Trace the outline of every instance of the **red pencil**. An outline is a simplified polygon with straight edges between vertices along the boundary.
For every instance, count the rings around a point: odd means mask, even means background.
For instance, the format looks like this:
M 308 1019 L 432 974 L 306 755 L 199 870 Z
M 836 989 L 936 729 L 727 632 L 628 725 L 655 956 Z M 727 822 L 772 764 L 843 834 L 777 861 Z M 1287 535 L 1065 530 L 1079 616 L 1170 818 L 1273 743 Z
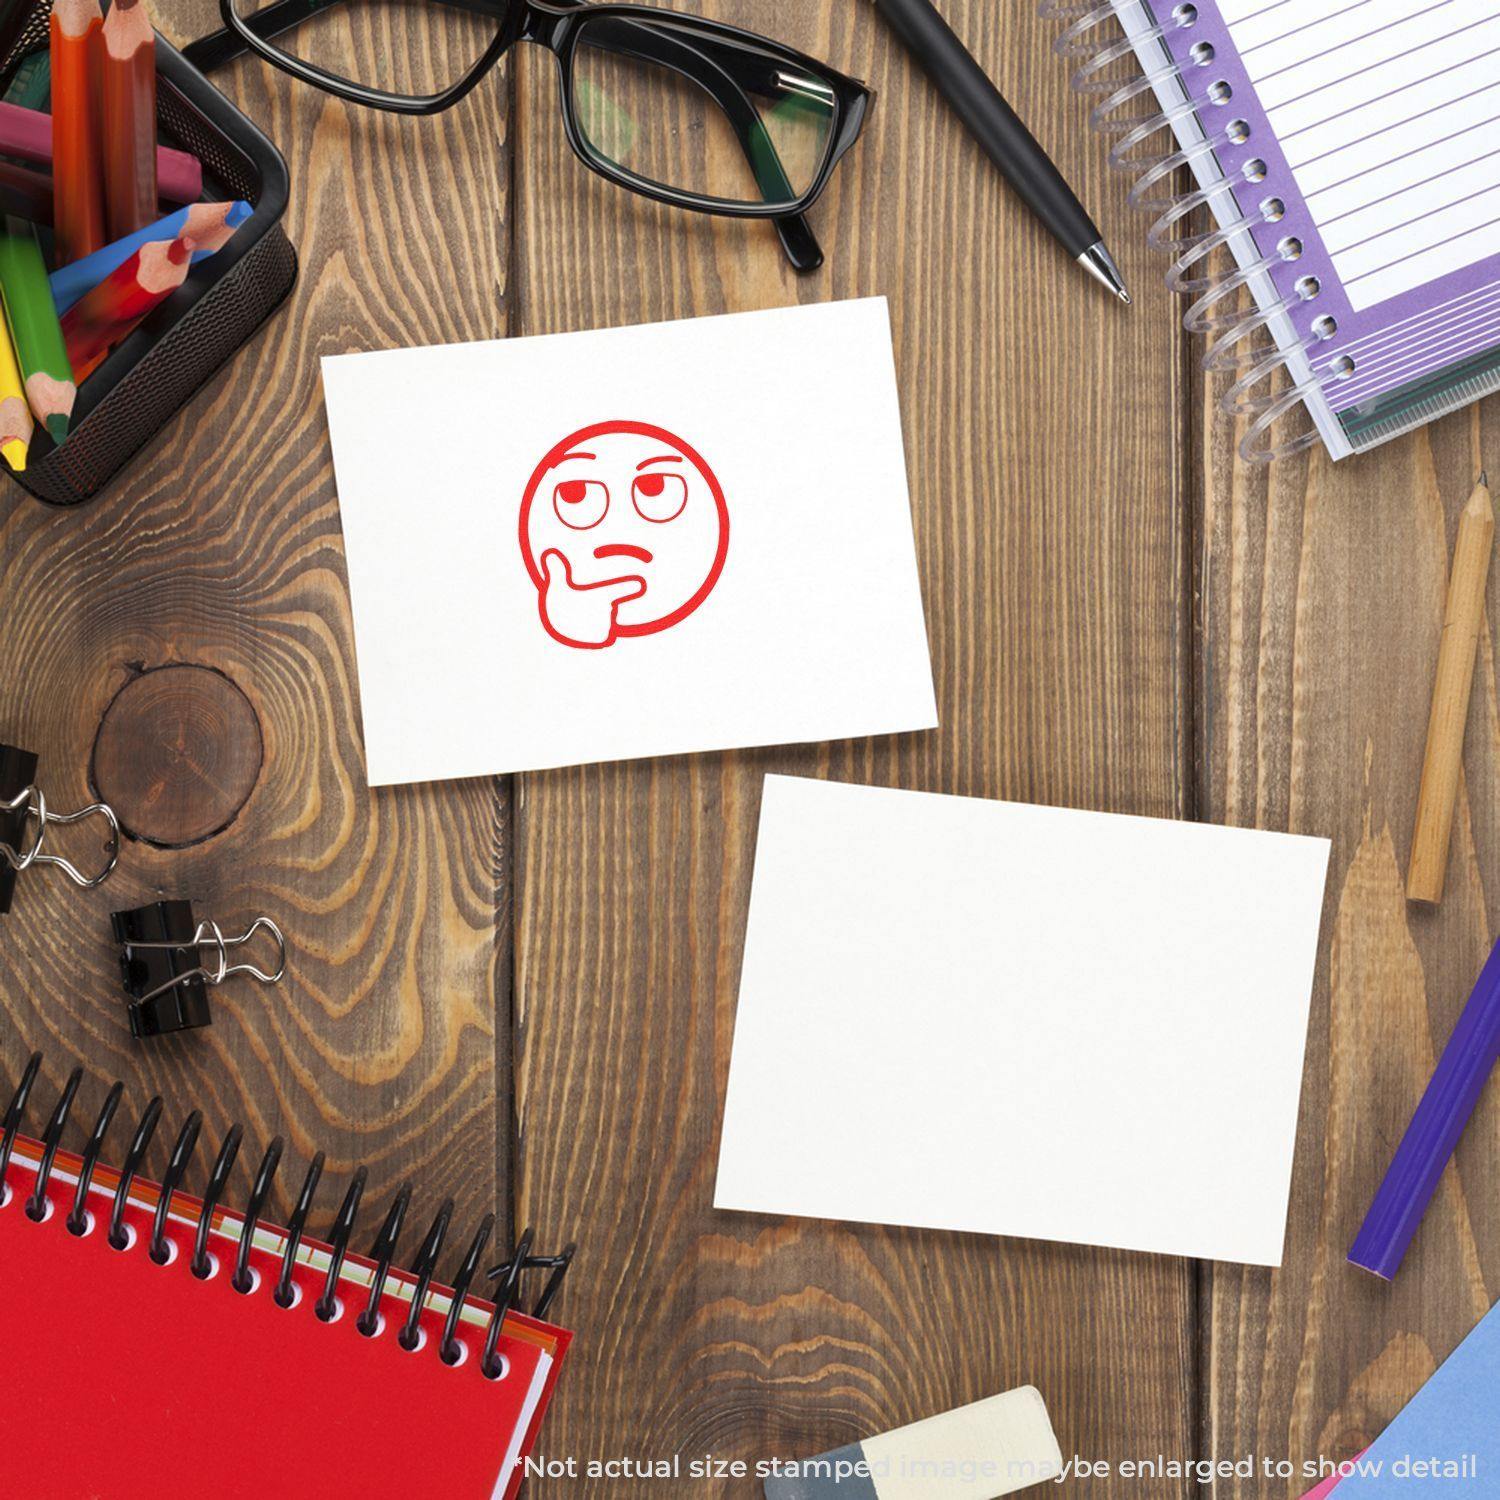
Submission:
M 96 98 L 99 41 L 102 25 L 98 0 L 54 0 L 50 22 L 50 62 L 53 123 L 53 163 L 56 201 L 55 220 L 57 262 L 62 265 L 92 253 L 107 242 L 99 148 L 99 121 Z
M 108 239 L 117 240 L 144 227 L 157 219 L 156 79 L 155 38 L 145 0 L 113 0 L 102 27 L 102 126 L 104 190 Z
M 78 383 L 94 370 L 107 354 L 154 308 L 182 283 L 188 272 L 195 242 L 186 235 L 171 241 L 148 242 L 63 315 L 61 324 L 69 360 Z

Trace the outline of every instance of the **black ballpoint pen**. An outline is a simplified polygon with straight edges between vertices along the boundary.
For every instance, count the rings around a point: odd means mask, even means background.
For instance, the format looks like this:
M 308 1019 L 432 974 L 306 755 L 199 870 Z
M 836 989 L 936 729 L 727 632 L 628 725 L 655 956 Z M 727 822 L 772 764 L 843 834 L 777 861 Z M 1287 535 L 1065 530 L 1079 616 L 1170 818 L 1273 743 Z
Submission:
M 957 36 L 928 0 L 874 0 L 874 5 L 1022 199 L 1077 262 L 1123 302 L 1131 301 L 1118 269 L 1092 220 L 1059 171 Z

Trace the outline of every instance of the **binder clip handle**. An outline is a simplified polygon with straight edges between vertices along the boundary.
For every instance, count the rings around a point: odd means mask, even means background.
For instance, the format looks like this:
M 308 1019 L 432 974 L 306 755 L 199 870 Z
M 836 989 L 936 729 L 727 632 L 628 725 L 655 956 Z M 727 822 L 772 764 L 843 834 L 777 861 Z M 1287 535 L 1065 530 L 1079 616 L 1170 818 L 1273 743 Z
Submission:
M 211 920 L 199 922 L 191 938 L 186 941 L 131 941 L 126 944 L 128 950 L 149 950 L 166 951 L 212 947 L 215 952 L 211 964 L 204 964 L 173 977 L 137 998 L 142 1003 L 152 1000 L 167 990 L 197 978 L 211 986 L 217 986 L 229 978 L 244 975 L 264 984 L 278 983 L 284 976 L 287 956 L 286 939 L 276 923 L 263 915 L 255 919 L 243 934 L 227 938 L 218 923 Z M 277 966 L 273 972 L 267 972 L 249 962 L 230 964 L 229 950 L 249 943 L 260 930 L 269 933 L 276 948 Z
M 49 809 L 43 791 L 30 785 L 13 797 L 0 803 L 0 815 L 19 816 L 25 822 L 35 822 L 35 830 L 23 852 L 7 842 L 0 842 L 0 854 L 16 875 L 34 866 L 51 866 L 59 869 L 80 888 L 87 890 L 99 886 L 114 870 L 118 861 L 121 839 L 119 822 L 110 806 L 100 801 L 68 813 L 56 813 Z M 109 832 L 105 864 L 95 873 L 87 876 L 65 857 L 44 852 L 48 831 L 54 826 L 73 825 L 95 816 L 102 817 L 108 825 Z
M 196 921 L 190 901 L 165 900 L 132 911 L 114 912 L 112 919 L 115 938 L 118 943 L 132 1035 L 138 1038 L 156 1036 L 212 1024 L 208 989 L 240 975 L 264 984 L 274 984 L 283 978 L 287 961 L 287 942 L 277 923 L 265 916 L 256 918 L 244 932 L 229 937 L 215 920 Z M 232 962 L 232 953 L 255 940 L 263 932 L 274 947 L 274 968 L 248 961 Z

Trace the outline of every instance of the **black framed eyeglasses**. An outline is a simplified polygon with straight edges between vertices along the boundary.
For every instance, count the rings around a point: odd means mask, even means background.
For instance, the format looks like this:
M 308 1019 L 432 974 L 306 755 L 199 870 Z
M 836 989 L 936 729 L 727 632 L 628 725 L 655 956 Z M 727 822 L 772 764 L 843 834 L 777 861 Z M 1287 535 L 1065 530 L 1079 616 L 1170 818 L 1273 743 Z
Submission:
M 219 0 L 225 28 L 187 46 L 186 57 L 205 72 L 250 50 L 302 81 L 357 104 L 408 115 L 432 115 L 461 101 L 517 41 L 549 48 L 558 62 L 565 133 L 572 149 L 586 166 L 617 185 L 656 201 L 707 214 L 773 220 L 789 259 L 798 271 L 817 270 L 823 254 L 805 216 L 860 133 L 873 94 L 863 84 L 790 47 L 750 32 L 699 17 L 636 4 L 559 3 L 555 0 L 280 0 L 258 7 L 253 0 Z M 324 66 L 337 56 L 341 72 Z

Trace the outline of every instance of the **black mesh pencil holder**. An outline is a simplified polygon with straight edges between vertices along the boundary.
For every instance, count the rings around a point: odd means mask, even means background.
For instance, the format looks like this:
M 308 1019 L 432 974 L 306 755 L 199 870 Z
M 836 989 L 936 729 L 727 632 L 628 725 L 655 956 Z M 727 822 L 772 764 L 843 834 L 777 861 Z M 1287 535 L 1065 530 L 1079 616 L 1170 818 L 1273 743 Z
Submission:
M 194 266 L 186 281 L 136 328 L 79 387 L 70 434 L 58 447 L 38 425 L 24 472 L 10 476 L 39 500 L 64 507 L 90 499 L 108 484 L 259 328 L 289 293 L 297 273 L 296 253 L 280 225 L 290 192 L 286 162 L 268 139 L 165 40 L 157 36 L 159 134 L 162 142 L 195 155 L 202 163 L 206 201 L 246 200 L 254 210 L 216 254 Z M 32 15 L 8 62 L 46 45 L 51 0 L 34 0 Z

